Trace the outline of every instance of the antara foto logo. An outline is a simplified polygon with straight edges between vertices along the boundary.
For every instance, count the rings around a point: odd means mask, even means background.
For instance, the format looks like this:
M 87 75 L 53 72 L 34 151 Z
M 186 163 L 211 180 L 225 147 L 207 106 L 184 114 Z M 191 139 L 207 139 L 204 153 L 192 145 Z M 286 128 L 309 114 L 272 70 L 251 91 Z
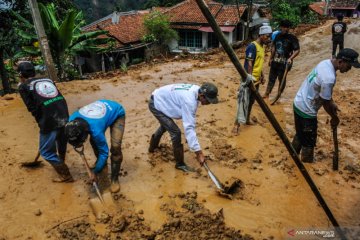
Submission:
M 296 233 L 294 229 L 291 230 L 287 232 L 289 234 L 287 235 L 294 236 L 295 236 L 295 232 Z

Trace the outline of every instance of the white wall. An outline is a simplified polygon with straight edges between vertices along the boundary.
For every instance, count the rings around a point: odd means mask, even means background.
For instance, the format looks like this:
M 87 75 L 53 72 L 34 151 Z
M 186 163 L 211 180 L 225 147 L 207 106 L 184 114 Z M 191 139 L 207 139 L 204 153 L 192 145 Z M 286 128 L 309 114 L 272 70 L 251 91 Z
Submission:
M 208 33 L 206 32 L 202 32 L 202 47 L 204 48 L 208 48 Z

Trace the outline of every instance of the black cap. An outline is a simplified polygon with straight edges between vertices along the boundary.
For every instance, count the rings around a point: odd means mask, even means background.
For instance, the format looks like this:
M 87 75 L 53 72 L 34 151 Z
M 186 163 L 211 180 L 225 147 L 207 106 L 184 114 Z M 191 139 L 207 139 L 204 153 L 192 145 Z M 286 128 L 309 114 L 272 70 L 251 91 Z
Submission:
M 65 134 L 69 143 L 75 147 L 81 147 L 86 140 L 89 133 L 89 128 L 88 124 L 84 119 L 80 118 L 76 118 L 72 121 L 71 121 L 65 125 Z
M 205 83 L 201 86 L 200 90 L 202 94 L 203 93 L 205 97 L 209 102 L 210 103 L 214 104 L 218 103 L 218 97 L 217 99 L 218 90 L 216 86 L 214 84 L 210 83 Z
M 342 20 L 344 17 L 345 16 L 341 13 L 339 13 L 338 15 L 337 13 L 337 18 L 338 20 Z
M 282 20 L 281 20 L 279 24 L 280 27 L 283 27 L 290 28 L 292 25 L 291 21 L 290 21 L 286 19 Z
M 34 65 L 30 62 L 28 61 L 24 61 L 19 64 L 17 69 L 19 73 L 28 72 L 35 71 Z
M 360 68 L 360 63 L 358 62 L 358 58 L 359 54 L 354 50 L 349 48 L 345 48 L 341 50 L 340 50 L 336 58 L 344 60 L 349 63 L 354 67 L 356 68 Z

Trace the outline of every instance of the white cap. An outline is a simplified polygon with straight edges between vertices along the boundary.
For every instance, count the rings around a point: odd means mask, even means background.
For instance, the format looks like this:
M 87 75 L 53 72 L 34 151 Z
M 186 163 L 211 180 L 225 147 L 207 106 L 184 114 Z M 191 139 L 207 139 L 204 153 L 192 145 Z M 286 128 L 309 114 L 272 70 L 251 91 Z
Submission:
M 271 34 L 272 32 L 272 28 L 269 26 L 261 26 L 259 30 L 259 35 Z

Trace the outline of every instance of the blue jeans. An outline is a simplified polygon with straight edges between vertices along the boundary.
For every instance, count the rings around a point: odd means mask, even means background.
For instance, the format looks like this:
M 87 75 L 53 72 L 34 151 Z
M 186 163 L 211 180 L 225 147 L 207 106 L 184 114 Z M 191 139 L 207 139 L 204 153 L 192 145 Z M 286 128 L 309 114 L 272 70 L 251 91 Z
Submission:
M 67 146 L 67 142 L 64 131 L 64 128 L 60 128 L 47 133 L 40 133 L 40 141 L 39 148 L 41 156 L 47 161 L 55 163 L 59 163 L 63 161 L 63 159 L 59 159 L 59 155 L 65 156 Z

